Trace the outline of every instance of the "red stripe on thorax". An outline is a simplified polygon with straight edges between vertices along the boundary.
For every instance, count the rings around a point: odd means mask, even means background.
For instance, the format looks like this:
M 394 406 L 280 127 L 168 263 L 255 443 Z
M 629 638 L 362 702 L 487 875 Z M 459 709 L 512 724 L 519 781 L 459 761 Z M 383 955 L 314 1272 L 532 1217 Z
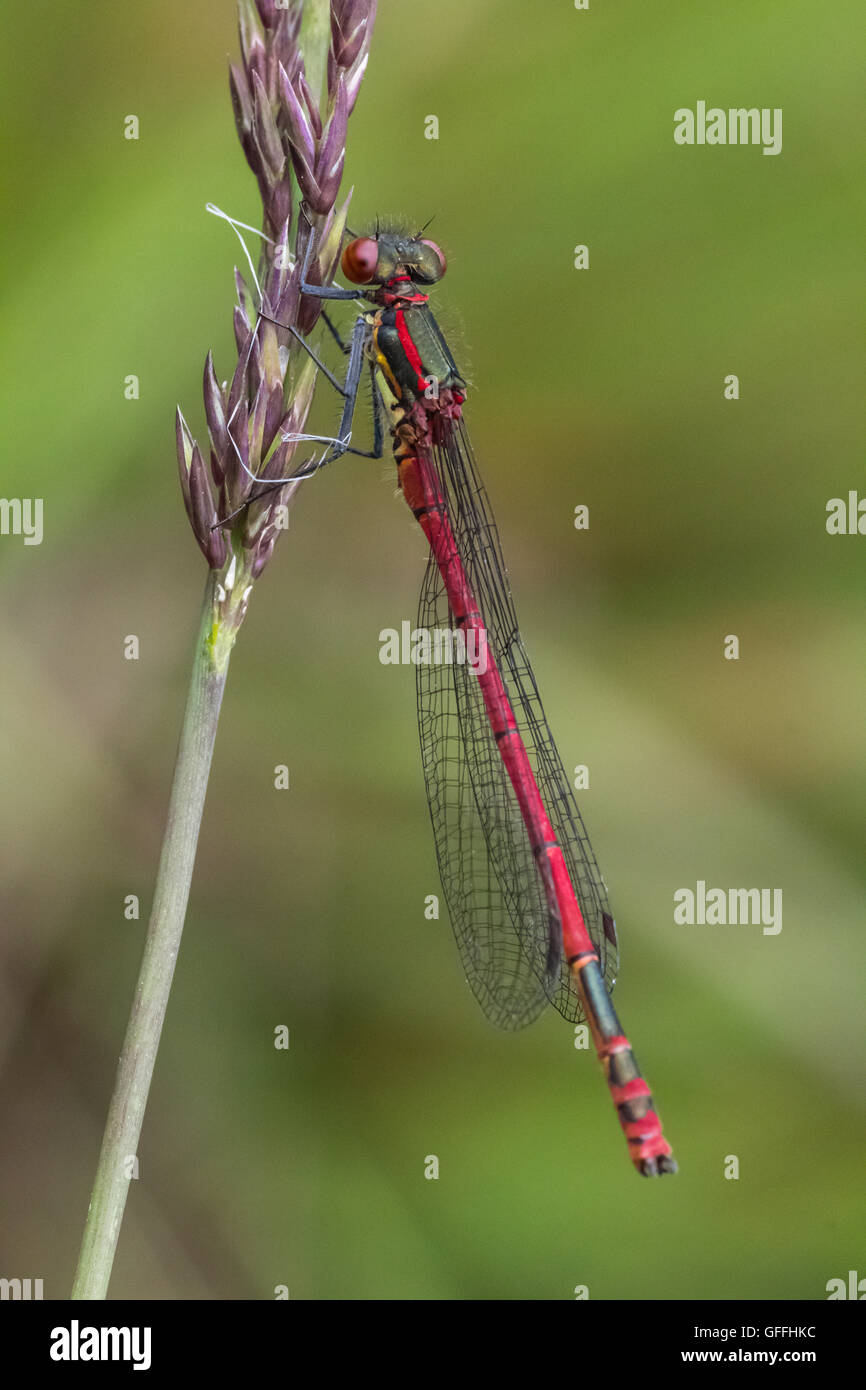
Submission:
M 424 394 L 428 385 L 427 379 L 423 372 L 423 364 L 415 344 L 405 320 L 405 312 L 398 308 L 395 312 L 395 322 L 400 342 L 408 362 L 416 376 L 416 388 L 420 394 Z

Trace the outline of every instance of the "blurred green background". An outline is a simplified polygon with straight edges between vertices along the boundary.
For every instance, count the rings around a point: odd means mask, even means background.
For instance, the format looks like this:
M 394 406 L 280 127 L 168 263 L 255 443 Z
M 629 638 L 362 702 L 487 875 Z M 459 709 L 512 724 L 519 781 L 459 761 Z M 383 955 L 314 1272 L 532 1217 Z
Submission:
M 633 1174 L 597 1065 L 555 1013 L 518 1037 L 490 1029 L 464 983 L 447 919 L 425 921 L 424 896 L 439 891 L 416 740 L 413 670 L 379 665 L 378 631 L 414 617 L 425 543 L 396 493 L 392 462 L 345 461 L 303 489 L 274 561 L 256 592 L 229 676 L 186 931 L 112 1284 L 114 1298 L 271 1298 L 278 1283 L 307 1299 L 567 1299 L 583 1284 L 593 1299 L 824 1298 L 826 1281 L 863 1267 L 864 538 L 827 536 L 825 502 L 864 485 L 861 456 L 862 13 L 854 3 L 604 4 L 382 0 L 368 75 L 349 131 L 353 226 L 392 212 L 432 226 L 451 263 L 436 306 L 473 383 L 467 416 L 501 529 L 523 627 L 566 766 L 589 764 L 592 785 L 581 800 L 625 943 L 616 1003 L 655 1092 L 682 1173 L 656 1184 Z M 201 437 L 200 374 L 209 346 L 222 376 L 230 367 L 233 234 L 203 211 L 207 200 L 257 223 L 257 193 L 234 136 L 225 69 L 236 48 L 232 0 L 60 8 L 42 1 L 16 8 L 4 61 L 3 495 L 44 497 L 44 544 L 2 536 L 2 1201 L 0 1275 L 44 1278 L 46 1297 L 68 1297 L 116 1061 L 140 957 L 205 571 L 181 505 L 172 440 L 176 401 Z M 784 149 L 676 147 L 672 112 L 697 103 L 784 108 Z M 784 928 L 674 926 L 673 893 L 694 883 L 784 890 Z M 290 765 L 291 792 L 273 791 L 274 764 Z M 127 894 L 141 896 L 142 920 L 123 920 Z M 740 636 L 740 661 L 722 660 L 726 634 Z M 123 660 L 123 638 L 138 634 L 142 659 Z M 590 245 L 590 270 L 572 269 L 577 243 Z M 121 138 L 128 113 L 142 122 L 137 144 Z M 271 1044 L 279 1023 L 292 1029 L 288 1054 Z M 723 399 L 726 374 L 740 376 L 740 401 Z M 590 531 L 572 527 L 577 504 L 590 506 Z M 126 374 L 140 376 L 140 400 L 124 400 Z M 440 1180 L 424 1180 L 425 1155 L 440 1157 Z M 739 1156 L 740 1180 L 724 1180 L 726 1155 Z M 428 114 L 440 118 L 439 141 L 423 138 Z M 321 389 L 315 420 L 337 418 Z

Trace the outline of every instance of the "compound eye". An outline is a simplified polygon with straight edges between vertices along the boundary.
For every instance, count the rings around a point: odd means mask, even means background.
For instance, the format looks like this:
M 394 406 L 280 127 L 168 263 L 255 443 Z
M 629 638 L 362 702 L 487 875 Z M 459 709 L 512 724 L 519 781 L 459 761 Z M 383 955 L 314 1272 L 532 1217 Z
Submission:
M 357 284 L 368 284 L 375 276 L 378 260 L 378 242 L 372 238 L 360 237 L 348 243 L 342 254 L 341 265 L 344 276 L 351 282 Z
M 434 283 L 443 277 L 447 268 L 447 262 L 444 254 L 439 246 L 431 240 L 424 238 L 418 240 L 417 245 L 425 249 L 417 264 L 413 277 L 426 283 Z

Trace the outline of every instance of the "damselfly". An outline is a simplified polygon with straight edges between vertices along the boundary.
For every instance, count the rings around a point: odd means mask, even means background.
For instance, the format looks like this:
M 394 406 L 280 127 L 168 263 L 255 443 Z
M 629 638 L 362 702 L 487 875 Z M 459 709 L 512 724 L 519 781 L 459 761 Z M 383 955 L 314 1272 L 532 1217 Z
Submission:
M 430 555 L 421 593 L 418 625 L 421 630 L 456 629 L 463 634 L 476 659 L 417 666 L 418 715 L 424 773 L 443 889 L 469 984 L 490 1021 L 509 1030 L 532 1022 L 550 1002 L 571 1022 L 587 1021 L 635 1166 L 646 1177 L 677 1171 L 652 1100 L 610 998 L 618 957 L 616 930 L 605 886 L 568 778 L 551 734 L 519 629 L 495 524 L 462 418 L 466 384 L 430 308 L 424 288 L 441 280 L 447 265 L 439 246 L 421 235 L 377 228 L 376 235 L 356 237 L 343 249 L 343 274 L 357 289 L 315 286 L 303 275 L 302 292 L 326 300 L 365 299 L 370 306 L 354 323 L 344 384 L 327 373 L 345 398 L 339 434 L 323 456 L 292 475 L 300 478 L 352 449 L 349 443 L 360 381 L 367 365 L 374 395 L 374 442 L 365 457 L 381 457 L 384 437 L 381 377 L 391 399 L 393 447 L 401 490 L 429 543 Z M 272 480 L 249 499 L 254 503 L 283 484 Z

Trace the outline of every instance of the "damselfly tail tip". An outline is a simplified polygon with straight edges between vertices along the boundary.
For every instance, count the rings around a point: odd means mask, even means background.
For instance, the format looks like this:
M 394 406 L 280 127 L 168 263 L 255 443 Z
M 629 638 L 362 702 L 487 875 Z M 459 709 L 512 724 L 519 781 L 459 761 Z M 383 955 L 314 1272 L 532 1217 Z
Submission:
M 662 1154 L 639 1161 L 638 1169 L 642 1176 L 649 1177 L 662 1176 L 666 1174 L 675 1174 L 678 1170 L 678 1166 L 672 1154 Z

